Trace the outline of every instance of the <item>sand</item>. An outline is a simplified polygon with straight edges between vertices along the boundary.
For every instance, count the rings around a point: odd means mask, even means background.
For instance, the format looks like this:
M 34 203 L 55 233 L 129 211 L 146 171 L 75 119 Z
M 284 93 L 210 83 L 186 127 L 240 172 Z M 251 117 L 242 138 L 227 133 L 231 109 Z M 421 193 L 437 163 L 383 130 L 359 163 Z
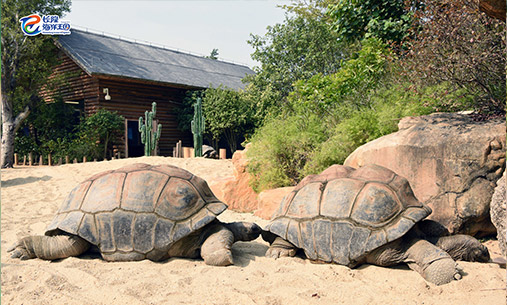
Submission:
M 489 304 L 506 304 L 506 276 L 505 267 L 495 263 L 478 263 L 460 262 L 466 273 L 462 280 L 439 286 L 425 282 L 420 275 L 404 266 L 389 268 L 365 265 L 353 270 L 340 265 L 316 264 L 300 258 L 286 258 L 275 260 L 263 257 L 268 245 L 260 238 L 250 243 L 238 242 L 233 246 L 234 266 L 222 267 L 206 266 L 202 260 L 174 258 L 158 263 L 146 260 L 138 262 L 106 262 L 94 254 L 51 262 L 38 259 L 23 261 L 12 259 L 5 250 L 19 238 L 31 234 L 42 234 L 65 197 L 76 184 L 93 174 L 137 162 L 157 164 L 173 164 L 184 168 L 209 181 L 234 175 L 230 160 L 180 159 L 158 157 L 130 159 L 49 167 L 19 167 L 1 171 L 1 242 L 2 304 L 246 304 Z M 268 222 L 251 214 L 226 211 L 219 217 L 223 221 L 247 220 L 256 222 L 262 226 Z M 490 249 L 493 257 L 500 257 L 497 241 L 491 240 L 485 243 Z

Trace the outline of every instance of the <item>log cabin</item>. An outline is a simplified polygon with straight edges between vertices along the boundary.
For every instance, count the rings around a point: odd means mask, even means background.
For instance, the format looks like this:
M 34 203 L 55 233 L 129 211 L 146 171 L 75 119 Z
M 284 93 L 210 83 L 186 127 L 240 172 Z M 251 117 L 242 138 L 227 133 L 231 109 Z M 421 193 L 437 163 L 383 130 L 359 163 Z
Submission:
M 125 118 L 125 134 L 123 143 L 118 143 L 123 156 L 132 157 L 142 156 L 144 153 L 138 130 L 138 119 L 147 111 L 151 111 L 152 102 L 157 102 L 156 118 L 163 127 L 158 149 L 158 156 L 172 156 L 173 147 L 181 139 L 184 146 L 193 146 L 192 135 L 189 131 L 178 130 L 177 115 L 187 91 L 222 86 L 236 90 L 244 88 L 245 84 L 241 80 L 247 75 L 254 73 L 249 67 L 211 59 L 134 41 L 73 29 L 70 35 L 59 37 L 56 42 L 61 58 L 60 64 L 54 68 L 53 77 L 65 75 L 63 85 L 58 88 L 58 93 L 66 103 L 75 105 L 76 110 L 86 115 L 90 115 L 102 108 L 112 111 L 116 111 Z M 45 99 L 49 102 L 50 95 L 46 94 Z

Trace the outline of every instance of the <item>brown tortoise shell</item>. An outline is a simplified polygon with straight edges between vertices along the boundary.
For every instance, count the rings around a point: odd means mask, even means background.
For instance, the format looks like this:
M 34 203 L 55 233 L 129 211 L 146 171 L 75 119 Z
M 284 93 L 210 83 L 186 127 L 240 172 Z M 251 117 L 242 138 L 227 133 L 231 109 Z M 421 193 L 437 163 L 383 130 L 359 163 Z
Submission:
M 353 267 L 367 253 L 402 236 L 418 222 L 430 214 L 432 210 L 416 199 L 407 180 L 388 169 L 377 165 L 367 165 L 356 170 L 350 167 L 339 165 L 334 165 L 317 175 L 311 175 L 302 180 L 282 201 L 278 210 L 274 214 L 266 229 L 304 250 L 307 257 L 313 260 L 336 263 Z
M 119 169 L 98 174 L 81 183 L 73 189 L 64 201 L 52 222 L 47 228 L 46 235 L 57 235 L 62 231 L 79 236 L 98 247 L 104 259 L 113 261 L 150 259 L 157 260 L 165 255 L 173 243 L 210 223 L 228 207 L 217 199 L 204 180 L 183 169 L 169 165 L 134 164 Z

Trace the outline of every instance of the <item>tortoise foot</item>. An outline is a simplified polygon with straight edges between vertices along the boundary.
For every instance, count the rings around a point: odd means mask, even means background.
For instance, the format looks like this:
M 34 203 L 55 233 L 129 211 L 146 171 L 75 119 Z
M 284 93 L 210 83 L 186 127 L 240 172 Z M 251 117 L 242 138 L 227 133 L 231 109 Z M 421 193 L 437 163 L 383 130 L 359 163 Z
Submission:
M 437 285 L 441 285 L 449 283 L 455 280 L 460 280 L 463 274 L 463 270 L 453 259 L 449 258 L 450 259 L 441 259 L 433 262 L 425 269 L 423 273 L 423 277 L 428 281 Z

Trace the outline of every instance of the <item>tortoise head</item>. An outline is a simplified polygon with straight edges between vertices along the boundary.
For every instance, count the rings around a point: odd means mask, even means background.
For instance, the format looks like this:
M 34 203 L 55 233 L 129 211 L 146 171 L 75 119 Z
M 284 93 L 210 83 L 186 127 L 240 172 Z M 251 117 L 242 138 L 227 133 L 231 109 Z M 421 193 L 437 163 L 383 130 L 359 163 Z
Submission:
M 260 235 L 262 231 L 261 227 L 254 223 L 248 222 L 235 222 L 229 223 L 224 225 L 234 234 L 235 241 L 250 241 L 256 239 Z

